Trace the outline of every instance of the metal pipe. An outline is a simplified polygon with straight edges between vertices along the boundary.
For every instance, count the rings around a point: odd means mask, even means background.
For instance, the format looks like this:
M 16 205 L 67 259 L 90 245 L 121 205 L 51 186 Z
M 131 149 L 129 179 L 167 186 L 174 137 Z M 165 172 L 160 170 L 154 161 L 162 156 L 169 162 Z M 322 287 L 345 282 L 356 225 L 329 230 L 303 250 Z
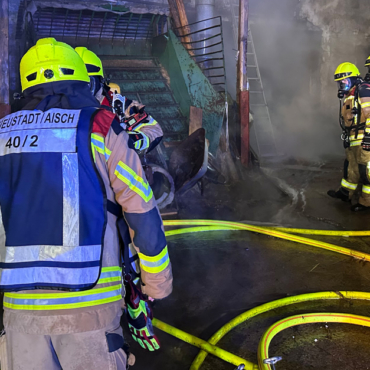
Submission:
M 212 18 L 214 17 L 215 1 L 216 0 L 197 0 L 196 7 L 196 12 L 197 16 L 196 18 L 198 22 L 201 21 Z
M 196 21 L 201 23 L 197 26 L 204 31 L 196 36 L 197 37 L 204 40 L 202 44 L 204 49 L 203 54 L 205 54 L 207 48 L 210 43 L 205 40 L 211 35 L 210 31 L 206 29 L 214 28 L 214 21 L 209 18 L 214 18 L 215 8 L 215 0 L 197 0 L 196 5 Z M 212 62 L 210 60 L 207 64 L 208 67 L 212 66 Z
M 238 71 L 237 92 L 239 107 L 241 130 L 241 161 L 244 166 L 248 167 L 250 160 L 249 114 L 250 109 L 249 102 L 249 86 L 247 74 L 247 53 L 248 31 L 249 1 L 250 0 L 239 0 L 239 38 Z

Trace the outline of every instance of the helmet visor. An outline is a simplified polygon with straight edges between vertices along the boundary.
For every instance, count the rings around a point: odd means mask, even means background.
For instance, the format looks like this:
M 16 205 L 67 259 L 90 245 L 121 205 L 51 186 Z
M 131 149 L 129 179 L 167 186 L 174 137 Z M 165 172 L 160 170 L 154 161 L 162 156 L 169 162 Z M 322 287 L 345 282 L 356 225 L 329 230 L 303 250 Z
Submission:
M 352 85 L 352 82 L 350 78 L 346 78 L 340 81 L 337 81 L 338 86 L 338 90 L 342 91 L 347 92 L 351 89 Z
M 96 81 L 94 77 L 90 76 L 90 89 L 91 93 L 94 97 L 95 94 L 96 86 Z
M 90 90 L 92 94 L 93 95 L 95 96 L 101 88 L 103 86 L 104 80 L 101 76 L 90 76 Z

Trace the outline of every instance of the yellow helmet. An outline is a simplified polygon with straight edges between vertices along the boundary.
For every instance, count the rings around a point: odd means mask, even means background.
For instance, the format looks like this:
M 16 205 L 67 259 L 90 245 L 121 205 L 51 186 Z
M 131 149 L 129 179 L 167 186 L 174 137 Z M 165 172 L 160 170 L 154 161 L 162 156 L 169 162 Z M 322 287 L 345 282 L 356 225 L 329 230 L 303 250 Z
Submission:
M 109 87 L 111 92 L 117 94 L 121 94 L 121 90 L 119 85 L 115 83 L 111 82 L 109 82 Z
M 369 56 L 366 61 L 365 63 L 365 67 L 370 67 L 370 56 Z
M 76 47 L 75 50 L 80 56 L 85 64 L 88 72 L 89 77 L 90 76 L 99 76 L 104 77 L 102 63 L 99 57 L 93 52 L 89 50 L 85 47 Z
M 354 64 L 347 62 L 346 62 L 339 65 L 336 70 L 334 76 L 335 81 L 340 81 L 348 77 L 356 77 L 360 76 L 360 73 L 358 69 Z
M 53 38 L 45 38 L 37 41 L 36 45 L 30 48 L 23 57 L 20 63 L 20 71 L 22 91 L 30 87 L 45 83 L 59 81 L 66 81 L 75 80 L 89 82 L 89 77 L 87 73 L 86 67 L 81 59 L 72 47 L 62 42 L 58 42 Z

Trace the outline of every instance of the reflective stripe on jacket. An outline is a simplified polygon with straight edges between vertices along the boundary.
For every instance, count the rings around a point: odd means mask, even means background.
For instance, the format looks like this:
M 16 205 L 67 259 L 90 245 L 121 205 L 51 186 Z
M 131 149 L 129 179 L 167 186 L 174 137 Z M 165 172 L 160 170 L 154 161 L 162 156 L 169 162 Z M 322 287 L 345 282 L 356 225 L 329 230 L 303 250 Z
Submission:
M 38 292 L 20 293 L 6 292 L 4 295 L 4 307 L 19 310 L 61 310 L 95 306 L 121 300 L 122 296 L 122 272 L 120 267 L 103 267 L 101 275 L 95 289 L 76 292 L 50 293 Z
M 0 201 L 7 245 L 0 246 L 0 290 L 9 292 L 27 289 L 37 289 L 48 288 L 75 291 L 94 287 L 100 276 L 102 252 L 106 221 L 105 190 L 102 186 L 91 157 L 90 142 L 90 122 L 93 115 L 97 112 L 97 108 L 87 108 L 80 110 L 51 109 L 45 112 L 39 111 L 19 111 L 0 120 Z

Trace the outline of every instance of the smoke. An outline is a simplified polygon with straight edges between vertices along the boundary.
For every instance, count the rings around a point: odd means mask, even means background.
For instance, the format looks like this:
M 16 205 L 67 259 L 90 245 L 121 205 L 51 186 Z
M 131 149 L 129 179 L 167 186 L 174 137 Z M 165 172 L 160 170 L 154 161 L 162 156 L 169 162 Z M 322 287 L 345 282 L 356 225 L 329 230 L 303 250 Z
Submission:
M 305 21 L 298 18 L 299 2 L 292 0 L 278 1 L 266 0 L 258 2 L 252 0 L 251 8 L 256 14 L 257 21 L 251 27 L 255 42 L 256 51 L 272 122 L 279 152 L 299 160 L 316 161 L 332 155 L 343 155 L 340 137 L 341 132 L 338 121 L 336 86 L 333 81 L 333 88 L 324 92 L 333 98 L 328 100 L 334 105 L 329 107 L 322 104 L 322 95 L 321 66 L 323 62 L 322 45 L 322 33 L 320 29 Z
M 250 0 L 250 22 L 262 79 L 277 143 L 279 151 L 285 155 L 300 160 L 316 161 L 339 155 L 344 156 L 339 123 L 339 106 L 336 85 L 333 79 L 333 73 L 338 64 L 348 60 L 362 64 L 368 51 L 365 45 L 368 41 L 365 34 L 360 41 L 353 41 L 360 38 L 354 27 L 363 15 L 363 9 L 352 9 L 350 5 L 339 1 L 319 0 Z M 229 91 L 235 98 L 236 65 L 235 67 L 236 46 L 232 32 L 231 23 L 226 21 L 224 25 L 225 50 Z M 230 15 L 225 7 L 219 6 L 216 13 L 230 19 Z M 351 18 L 345 23 L 342 19 L 346 14 L 347 8 L 351 8 Z M 347 39 L 341 36 L 348 33 Z M 353 4 L 356 0 L 349 0 Z

